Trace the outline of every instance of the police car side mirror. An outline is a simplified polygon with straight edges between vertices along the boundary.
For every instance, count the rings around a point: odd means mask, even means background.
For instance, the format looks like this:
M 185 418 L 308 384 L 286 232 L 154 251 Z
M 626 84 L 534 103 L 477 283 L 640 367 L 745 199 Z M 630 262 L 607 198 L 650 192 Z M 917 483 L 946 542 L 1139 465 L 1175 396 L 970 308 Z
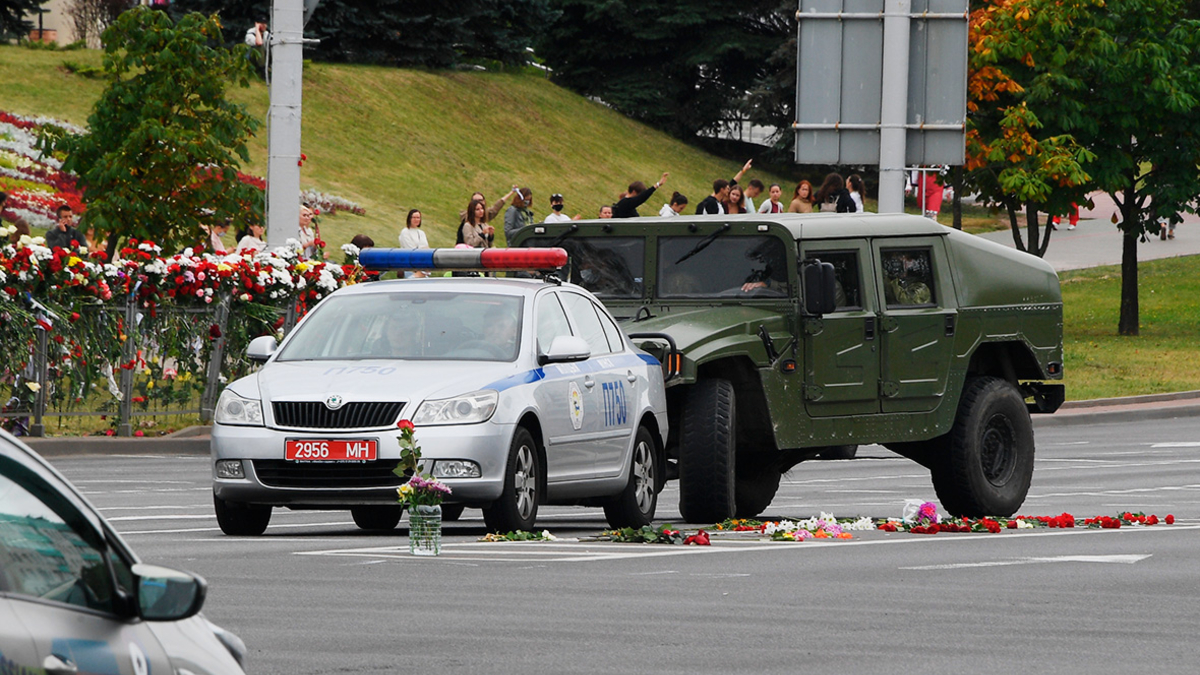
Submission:
M 138 613 L 141 618 L 148 621 L 176 621 L 188 618 L 198 613 L 203 605 L 206 595 L 206 582 L 201 578 L 193 574 L 155 565 L 135 564 L 131 570 L 136 580 L 135 584 Z
M 261 363 L 267 361 L 272 355 L 276 351 L 277 343 L 274 336 L 267 335 L 258 337 L 251 341 L 247 347 L 246 354 L 247 358 L 252 361 Z
M 554 338 L 548 351 L 538 357 L 539 366 L 551 363 L 582 361 L 590 357 L 590 347 L 584 339 L 576 336 L 561 335 Z
M 836 282 L 834 266 L 830 263 L 825 263 L 818 260 L 806 262 L 803 269 L 805 311 L 809 314 L 818 316 L 832 312 L 836 309 Z

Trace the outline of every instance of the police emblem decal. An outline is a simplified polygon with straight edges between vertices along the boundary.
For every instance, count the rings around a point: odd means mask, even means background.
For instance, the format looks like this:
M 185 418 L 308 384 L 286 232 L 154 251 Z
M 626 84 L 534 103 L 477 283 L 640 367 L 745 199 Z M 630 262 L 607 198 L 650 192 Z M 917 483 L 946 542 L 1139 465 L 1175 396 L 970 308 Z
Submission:
M 330 410 L 336 410 L 343 406 L 344 400 L 342 396 L 334 394 L 328 397 L 323 404 Z
M 584 415 L 582 394 L 576 382 L 572 381 L 569 386 L 568 404 L 570 409 L 570 416 L 574 430 L 581 430 Z

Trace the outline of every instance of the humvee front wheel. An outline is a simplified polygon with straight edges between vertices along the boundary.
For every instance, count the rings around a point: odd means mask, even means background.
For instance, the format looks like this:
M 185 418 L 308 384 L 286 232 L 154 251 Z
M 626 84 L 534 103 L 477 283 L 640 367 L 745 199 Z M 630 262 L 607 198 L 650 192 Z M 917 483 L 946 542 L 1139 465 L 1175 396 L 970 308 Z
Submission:
M 740 518 L 755 518 L 768 508 L 777 492 L 780 484 L 782 473 L 776 463 L 760 459 L 752 461 L 743 457 L 738 459 L 735 486 L 735 517 Z
M 823 460 L 850 460 L 855 458 L 858 447 L 857 445 L 839 445 L 837 446 L 830 446 L 823 451 L 818 456 Z
M 733 386 L 728 380 L 714 379 L 697 382 L 687 393 L 680 421 L 679 473 L 680 495 L 680 513 L 685 521 L 691 523 L 713 523 L 722 521 L 733 516 L 735 512 L 735 426 L 736 404 Z
M 955 422 L 949 434 L 947 449 L 935 462 L 932 474 L 934 486 L 943 507 L 954 515 L 968 517 L 1011 516 L 1019 509 L 1027 494 L 1032 478 L 1035 448 L 1031 419 L 1021 394 L 1012 383 L 994 377 L 974 377 L 967 380 L 959 405 Z

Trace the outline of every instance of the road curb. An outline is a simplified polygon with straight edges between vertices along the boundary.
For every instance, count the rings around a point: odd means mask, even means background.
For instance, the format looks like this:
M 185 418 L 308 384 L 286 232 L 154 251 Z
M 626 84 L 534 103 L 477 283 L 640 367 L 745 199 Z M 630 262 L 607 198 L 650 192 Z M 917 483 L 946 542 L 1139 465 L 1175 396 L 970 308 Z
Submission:
M 206 431 L 204 436 L 196 435 L 178 437 L 174 435 L 152 438 L 88 437 L 53 437 L 45 438 L 23 437 L 19 439 L 44 457 L 80 456 L 85 455 L 194 455 L 201 456 L 209 454 L 210 439 Z

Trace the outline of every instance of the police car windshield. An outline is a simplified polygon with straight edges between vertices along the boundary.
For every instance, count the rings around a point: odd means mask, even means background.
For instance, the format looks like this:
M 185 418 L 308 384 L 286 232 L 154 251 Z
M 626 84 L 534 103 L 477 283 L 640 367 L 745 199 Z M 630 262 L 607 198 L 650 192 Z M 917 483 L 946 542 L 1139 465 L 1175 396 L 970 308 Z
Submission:
M 297 327 L 296 334 L 282 350 L 276 361 L 337 360 L 394 360 L 513 361 L 517 358 L 520 341 L 522 298 L 483 293 L 421 292 L 393 292 L 333 296 Z
M 642 297 L 644 286 L 644 261 L 645 239 L 641 237 L 586 237 L 570 236 L 554 244 L 556 237 L 531 238 L 525 242 L 524 246 L 535 247 L 554 245 L 561 247 L 567 251 L 569 258 L 569 281 L 583 287 L 601 299 L 634 299 Z

